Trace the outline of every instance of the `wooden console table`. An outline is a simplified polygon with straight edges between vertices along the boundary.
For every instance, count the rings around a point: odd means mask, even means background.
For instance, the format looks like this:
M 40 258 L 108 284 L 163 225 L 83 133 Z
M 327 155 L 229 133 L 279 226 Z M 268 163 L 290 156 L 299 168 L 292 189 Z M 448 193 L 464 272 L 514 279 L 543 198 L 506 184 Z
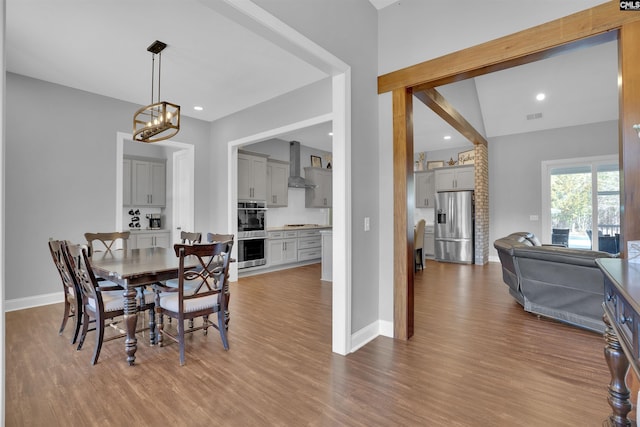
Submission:
M 606 328 L 604 335 L 606 344 L 604 353 L 611 375 L 611 381 L 608 388 L 608 401 L 613 413 L 604 421 L 603 426 L 636 426 L 635 422 L 626 418 L 631 409 L 630 392 L 626 383 L 626 375 L 631 365 L 636 375 L 640 377 L 640 263 L 629 263 L 626 259 L 603 258 L 595 261 L 604 273 L 604 314 L 603 318 Z

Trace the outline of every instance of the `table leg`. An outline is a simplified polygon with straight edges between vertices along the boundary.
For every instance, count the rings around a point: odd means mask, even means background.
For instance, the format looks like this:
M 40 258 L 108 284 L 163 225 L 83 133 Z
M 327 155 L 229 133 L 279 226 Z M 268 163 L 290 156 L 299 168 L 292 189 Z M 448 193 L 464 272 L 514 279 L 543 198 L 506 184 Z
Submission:
M 131 366 L 134 365 L 135 359 L 135 353 L 137 349 L 136 327 L 137 325 L 137 307 L 136 298 L 137 292 L 134 287 L 129 288 L 128 283 L 125 283 L 125 287 L 124 296 L 125 300 L 124 305 L 124 321 L 126 330 L 125 349 L 127 356 L 127 361 Z
M 626 376 L 629 366 L 629 362 L 623 350 L 616 334 L 611 326 L 611 321 L 606 313 L 603 317 L 606 327 L 604 334 L 606 345 L 604 352 L 605 356 L 611 375 L 611 381 L 608 388 L 609 395 L 608 400 L 610 406 L 613 412 L 603 424 L 607 426 L 623 427 L 635 425 L 627 418 L 627 414 L 632 410 L 632 405 L 629 399 L 630 393 L 626 383 Z

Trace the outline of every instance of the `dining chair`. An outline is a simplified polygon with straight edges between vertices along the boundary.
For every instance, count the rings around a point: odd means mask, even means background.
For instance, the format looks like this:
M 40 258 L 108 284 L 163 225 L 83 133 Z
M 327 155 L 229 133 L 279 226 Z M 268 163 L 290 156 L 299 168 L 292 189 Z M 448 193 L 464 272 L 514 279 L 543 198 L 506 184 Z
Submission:
M 82 330 L 77 350 L 81 350 L 89 331 L 96 331 L 96 339 L 92 361 L 92 366 L 98 362 L 103 342 L 110 341 L 127 335 L 120 329 L 118 334 L 105 338 L 105 328 L 106 324 L 115 325 L 114 319 L 124 315 L 124 299 L 121 287 L 99 285 L 91 267 L 91 260 L 88 253 L 88 248 L 83 245 L 64 244 L 65 259 L 69 269 L 72 273 L 77 286 L 81 292 L 83 309 Z M 150 317 L 150 327 L 152 331 L 155 327 L 153 312 L 154 304 L 154 296 L 152 292 L 142 292 L 144 301 L 139 301 L 138 306 L 151 312 Z M 90 322 L 96 326 L 92 329 L 88 329 Z
M 210 326 L 219 331 L 224 349 L 229 350 L 224 315 L 227 305 L 227 296 L 225 290 L 227 286 L 229 262 L 233 242 L 225 242 L 195 245 L 175 244 L 174 249 L 179 260 L 178 288 L 163 287 L 156 292 L 155 310 L 157 318 L 156 323 L 158 329 L 157 338 L 159 346 L 163 346 L 163 336 L 167 337 L 179 344 L 180 364 L 185 365 L 185 334 L 202 329 L 206 332 Z M 177 333 L 164 328 L 164 316 L 176 319 Z M 202 317 L 202 325 L 185 330 L 184 321 L 192 319 Z M 185 258 L 194 259 L 199 267 L 195 268 L 185 268 Z M 197 283 L 195 288 L 185 289 L 185 283 Z M 210 321 L 209 316 L 217 313 L 217 322 Z
M 129 230 L 124 232 L 107 232 L 89 233 L 85 233 L 84 236 L 87 241 L 90 257 L 94 251 L 104 251 L 109 252 L 115 250 L 117 250 L 114 245 L 120 242 L 122 246 L 121 250 L 127 250 L 127 243 L 130 236 Z M 98 241 L 102 245 L 97 247 L 94 246 Z
M 191 232 L 181 231 L 180 237 L 183 244 L 192 244 L 201 243 L 201 240 L 202 234 L 198 232 Z
M 233 245 L 234 239 L 234 234 L 227 234 L 207 233 L 207 240 L 209 243 L 222 242 L 231 242 Z M 225 324 L 228 329 L 229 322 L 230 318 L 230 314 L 228 309 L 230 300 L 230 292 L 229 287 L 227 281 L 225 290 L 227 297 L 227 307 L 225 313 Z M 231 258 L 230 262 L 235 262 L 235 260 Z
M 71 341 L 72 345 L 76 343 L 80 329 L 82 313 L 82 301 L 80 291 L 76 284 L 65 260 L 63 247 L 66 242 L 59 240 L 53 240 L 48 242 L 49 249 L 54 263 L 62 281 L 64 296 L 64 309 L 62 322 L 58 332 L 61 336 L 70 317 L 74 317 L 74 332 Z
M 423 251 L 424 239 L 425 219 L 420 219 L 414 230 L 414 237 L 415 264 L 414 266 L 416 272 L 419 265 L 422 271 L 424 268 L 424 258 Z

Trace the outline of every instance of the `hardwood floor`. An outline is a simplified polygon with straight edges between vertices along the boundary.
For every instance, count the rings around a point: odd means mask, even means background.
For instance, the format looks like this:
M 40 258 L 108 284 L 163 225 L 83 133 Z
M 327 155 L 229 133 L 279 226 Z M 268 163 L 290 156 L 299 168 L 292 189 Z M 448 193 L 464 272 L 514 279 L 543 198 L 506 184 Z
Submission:
M 140 337 L 136 367 L 126 365 L 122 339 L 105 343 L 97 366 L 90 365 L 94 336 L 89 336 L 81 352 L 69 343 L 72 328 L 68 326 L 62 337 L 57 335 L 63 304 L 6 313 L 6 426 L 174 425 L 179 426 L 401 426 L 599 426 L 611 411 L 606 401 L 609 373 L 603 356 L 604 340 L 600 335 L 527 314 L 509 295 L 498 264 L 482 266 L 455 265 L 428 261 L 423 272 L 415 274 L 415 336 L 407 342 L 379 337 L 348 357 L 331 354 L 331 284 L 319 281 L 320 264 L 244 278 L 232 284 L 231 319 L 229 334 L 230 351 L 224 351 L 217 331 L 193 334 L 187 339 L 186 366 L 179 367 L 178 346 L 150 347 L 147 336 Z

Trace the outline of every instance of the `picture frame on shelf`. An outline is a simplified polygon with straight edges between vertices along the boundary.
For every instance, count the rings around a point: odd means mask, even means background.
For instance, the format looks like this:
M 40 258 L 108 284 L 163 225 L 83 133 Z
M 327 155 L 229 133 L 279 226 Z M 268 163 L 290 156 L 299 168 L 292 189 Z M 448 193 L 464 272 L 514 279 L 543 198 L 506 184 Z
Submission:
M 467 165 L 474 164 L 475 160 L 475 151 L 476 150 L 473 149 L 469 150 L 458 153 L 458 164 L 461 165 Z
M 314 167 L 318 168 L 322 168 L 322 161 L 321 157 L 317 156 L 311 155 L 311 166 Z
M 427 161 L 427 170 L 430 170 L 438 168 L 444 167 L 444 162 L 443 160 L 440 160 L 436 161 Z

